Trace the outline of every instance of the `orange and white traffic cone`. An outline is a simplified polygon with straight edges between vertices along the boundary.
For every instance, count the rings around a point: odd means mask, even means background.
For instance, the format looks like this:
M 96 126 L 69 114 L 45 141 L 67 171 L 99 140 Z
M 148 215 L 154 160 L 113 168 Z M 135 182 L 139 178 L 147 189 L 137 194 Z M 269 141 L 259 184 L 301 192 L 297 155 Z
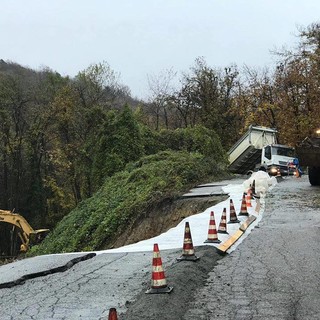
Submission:
M 257 198 L 256 203 L 255 212 L 258 214 L 260 211 L 260 206 L 261 208 L 260 203 L 260 198 Z
M 280 177 L 281 177 L 281 173 L 280 168 L 277 168 L 277 175 L 275 176 Z
M 110 308 L 109 311 L 108 320 L 118 320 L 117 312 L 115 308 Z
M 247 191 L 247 193 L 245 197 L 246 201 L 246 204 L 247 208 L 252 207 L 251 202 L 251 191 L 250 187 Z
M 167 284 L 164 271 L 162 265 L 162 261 L 159 250 L 158 245 L 159 244 L 154 244 L 153 254 L 153 258 L 152 267 L 153 265 L 152 275 L 151 288 L 146 291 L 145 293 L 151 294 L 158 293 L 170 293 L 173 289 L 173 287 L 168 287 Z
M 234 206 L 232 199 L 230 199 L 230 219 L 228 223 L 228 224 L 235 223 L 239 223 L 240 221 L 238 220 L 236 212 Z
M 251 187 L 252 194 L 251 192 L 251 197 L 253 200 L 255 193 L 256 195 L 255 185 L 255 181 L 254 179 Z
M 189 224 L 189 222 L 186 222 L 185 225 L 184 242 L 183 246 L 183 250 L 182 255 L 178 258 L 176 259 L 179 261 L 186 260 L 191 261 L 195 261 L 199 260 L 199 257 L 196 256 L 195 253 L 192 240 L 191 232 Z
M 239 215 L 239 216 L 241 215 L 248 216 L 249 214 L 247 210 L 246 200 L 245 197 L 245 193 L 243 193 L 241 208 Z
M 218 238 L 215 221 L 214 214 L 213 210 L 212 212 L 211 210 L 210 217 L 208 233 L 208 237 L 206 241 L 203 242 L 207 243 L 219 243 L 222 241 L 218 239 Z
M 220 233 L 228 234 L 227 230 L 226 217 L 226 208 L 224 208 L 222 213 L 221 220 L 219 225 L 218 230 L 217 232 Z

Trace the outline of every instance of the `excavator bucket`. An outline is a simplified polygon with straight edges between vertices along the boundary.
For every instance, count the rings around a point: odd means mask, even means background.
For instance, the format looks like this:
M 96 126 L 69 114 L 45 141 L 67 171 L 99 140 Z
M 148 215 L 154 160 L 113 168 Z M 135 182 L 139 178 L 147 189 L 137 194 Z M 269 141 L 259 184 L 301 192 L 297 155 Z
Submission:
M 30 244 L 33 245 L 38 244 L 43 241 L 46 236 L 47 236 L 50 231 L 49 229 L 38 229 L 40 230 L 36 230 L 30 234 Z

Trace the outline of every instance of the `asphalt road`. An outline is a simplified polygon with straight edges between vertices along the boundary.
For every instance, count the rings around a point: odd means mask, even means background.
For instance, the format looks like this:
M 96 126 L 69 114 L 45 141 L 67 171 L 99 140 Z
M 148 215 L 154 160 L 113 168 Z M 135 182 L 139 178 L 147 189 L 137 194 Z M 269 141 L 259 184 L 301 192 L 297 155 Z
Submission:
M 320 262 L 319 244 L 320 240 L 320 215 L 319 188 L 310 187 L 306 177 L 299 179 L 291 177 L 278 184 L 267 196 L 263 216 L 258 225 L 232 253 L 222 257 L 216 253 L 213 247 L 205 246 L 195 248 L 197 254 L 201 259 L 197 262 L 177 262 L 176 258 L 181 254 L 181 250 L 170 250 L 160 251 L 167 278 L 168 284 L 174 287 L 173 293 L 161 295 L 146 295 L 145 291 L 150 285 L 152 255 L 148 252 L 101 254 L 96 256 L 83 254 L 71 256 L 59 255 L 29 259 L 0 267 L 0 320 L 86 319 L 85 320 L 107 319 L 109 307 L 117 308 L 119 319 L 176 319 L 307 319 L 320 319 L 320 282 L 319 278 Z M 34 276 L 29 278 L 22 278 L 27 274 Z M 52 269 L 54 273 L 45 272 Z
M 271 319 L 286 319 L 313 320 L 320 319 L 320 246 L 320 187 L 310 187 L 306 177 L 298 179 L 292 177 L 277 185 L 267 197 L 265 210 L 263 218 L 247 239 L 237 249 L 224 259 L 210 272 L 206 285 L 197 292 L 192 303 L 187 306 L 186 315 L 181 319 Z

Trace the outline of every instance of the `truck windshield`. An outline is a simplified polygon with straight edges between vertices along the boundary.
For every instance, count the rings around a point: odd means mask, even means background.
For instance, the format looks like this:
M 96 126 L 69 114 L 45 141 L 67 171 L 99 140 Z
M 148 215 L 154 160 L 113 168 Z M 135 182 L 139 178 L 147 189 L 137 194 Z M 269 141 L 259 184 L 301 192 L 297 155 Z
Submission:
M 272 147 L 272 154 L 274 155 L 278 155 L 290 157 L 294 157 L 295 156 L 294 153 L 294 149 L 290 148 L 280 147 Z

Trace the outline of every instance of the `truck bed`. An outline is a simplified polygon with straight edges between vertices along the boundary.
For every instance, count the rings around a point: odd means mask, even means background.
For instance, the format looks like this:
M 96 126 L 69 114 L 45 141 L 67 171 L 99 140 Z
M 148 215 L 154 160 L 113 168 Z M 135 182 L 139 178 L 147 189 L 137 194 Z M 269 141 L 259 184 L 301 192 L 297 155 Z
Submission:
M 231 172 L 236 173 L 243 174 L 247 174 L 249 170 L 254 170 L 257 164 L 261 163 L 262 149 L 267 145 L 276 144 L 276 129 L 258 126 L 253 126 L 251 125 L 248 130 L 231 148 L 228 152 L 229 158 L 229 168 Z
M 261 149 L 257 149 L 253 146 L 251 145 L 231 164 L 230 164 L 229 168 L 231 172 L 241 174 L 247 174 L 249 170 L 254 170 L 256 165 L 260 161 L 261 157 L 262 150 Z

